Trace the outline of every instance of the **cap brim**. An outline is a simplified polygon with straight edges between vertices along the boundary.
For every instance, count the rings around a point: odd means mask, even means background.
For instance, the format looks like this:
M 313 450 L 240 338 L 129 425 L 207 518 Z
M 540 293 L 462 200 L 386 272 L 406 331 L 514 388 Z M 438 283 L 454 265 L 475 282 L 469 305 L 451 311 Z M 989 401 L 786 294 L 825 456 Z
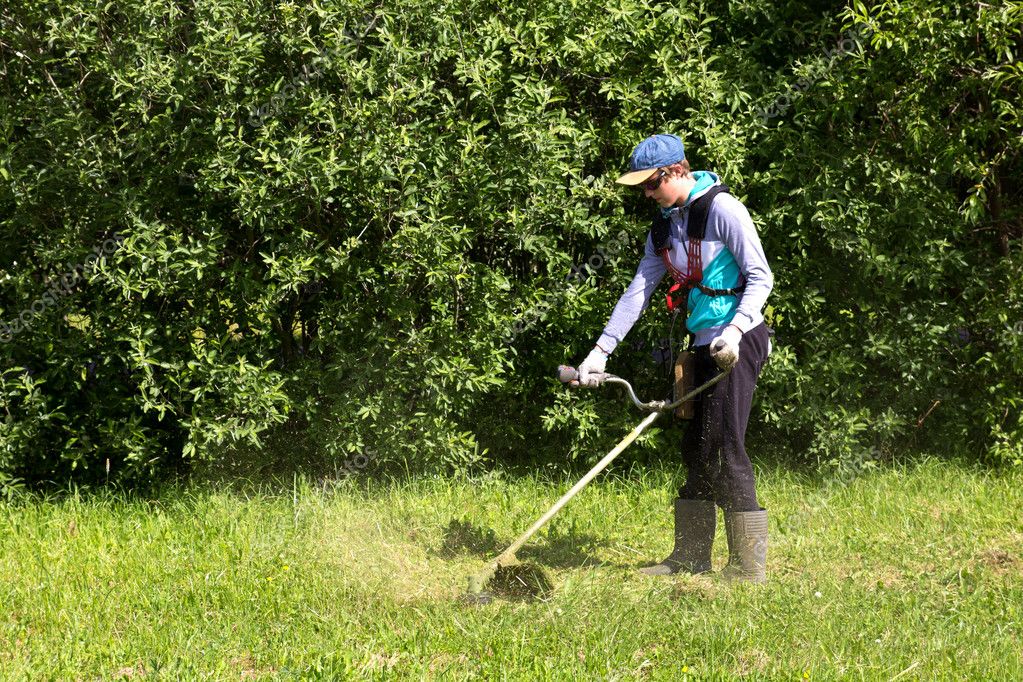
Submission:
M 620 184 L 633 186 L 639 184 L 652 177 L 657 172 L 658 168 L 653 168 L 651 169 L 639 170 L 627 173 L 618 178 L 616 182 Z

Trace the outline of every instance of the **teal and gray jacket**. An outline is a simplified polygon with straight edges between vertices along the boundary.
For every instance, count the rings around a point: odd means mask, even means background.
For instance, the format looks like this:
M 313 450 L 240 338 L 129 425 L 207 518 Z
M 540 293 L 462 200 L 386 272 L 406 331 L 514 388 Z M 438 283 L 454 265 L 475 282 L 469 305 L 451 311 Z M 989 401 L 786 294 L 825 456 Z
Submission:
M 773 277 L 753 222 L 745 206 L 731 194 L 721 193 L 715 197 L 709 213 L 705 237 L 702 242 L 703 284 L 711 289 L 729 289 L 745 284 L 745 290 L 738 296 L 710 296 L 695 288 L 689 294 L 686 326 L 695 336 L 695 345 L 706 345 L 730 323 L 735 324 L 744 334 L 763 322 L 762 310 L 773 285 Z M 597 342 L 609 354 L 622 341 L 649 303 L 650 298 L 667 271 L 667 266 L 656 252 L 648 234 L 645 251 L 634 278 L 616 305 L 610 319 Z M 683 273 L 687 273 L 687 222 L 689 205 L 713 186 L 721 184 L 717 174 L 697 170 L 693 175 L 697 182 L 683 207 L 675 207 L 667 211 L 671 226 L 669 236 L 671 247 L 669 253 L 674 267 Z

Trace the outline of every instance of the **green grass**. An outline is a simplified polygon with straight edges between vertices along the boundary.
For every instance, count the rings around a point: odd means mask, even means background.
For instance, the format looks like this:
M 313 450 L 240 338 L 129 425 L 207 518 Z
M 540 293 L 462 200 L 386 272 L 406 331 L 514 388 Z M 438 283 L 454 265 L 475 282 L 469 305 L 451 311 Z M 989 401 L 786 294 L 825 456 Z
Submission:
M 247 494 L 203 487 L 165 493 L 151 501 L 105 494 L 0 505 L 0 679 L 337 679 L 341 678 L 656 679 L 1019 679 L 1023 674 L 1020 620 L 1023 609 L 1023 474 L 999 474 L 931 460 L 911 467 L 877 470 L 844 484 L 830 484 L 775 469 L 760 471 L 760 493 L 772 516 L 768 585 L 727 587 L 711 576 L 646 578 L 633 568 L 667 553 L 673 471 L 599 478 L 518 555 L 547 567 L 556 588 L 546 599 L 468 606 L 458 601 L 468 576 L 530 524 L 571 482 L 495 476 L 470 483 L 435 479 L 325 487 L 300 482 L 283 494 Z M 714 566 L 724 563 L 724 535 L 719 523 Z

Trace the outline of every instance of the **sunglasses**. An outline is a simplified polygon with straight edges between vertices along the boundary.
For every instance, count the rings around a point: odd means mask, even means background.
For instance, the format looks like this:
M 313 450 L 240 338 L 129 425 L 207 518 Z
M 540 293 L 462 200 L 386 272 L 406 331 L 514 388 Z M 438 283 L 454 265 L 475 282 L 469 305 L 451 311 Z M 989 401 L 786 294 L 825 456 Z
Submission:
M 644 190 L 651 191 L 657 190 L 667 175 L 667 171 L 662 169 L 657 175 L 639 184 L 638 187 Z

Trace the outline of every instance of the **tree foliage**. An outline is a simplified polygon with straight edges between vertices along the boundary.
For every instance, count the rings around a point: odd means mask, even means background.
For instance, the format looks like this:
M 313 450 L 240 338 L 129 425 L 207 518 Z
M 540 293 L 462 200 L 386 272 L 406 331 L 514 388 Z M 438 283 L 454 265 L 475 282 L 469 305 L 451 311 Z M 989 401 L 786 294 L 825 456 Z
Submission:
M 0 306 L 2 310 L 0 480 L 136 480 L 195 457 L 246 457 L 272 433 L 280 443 L 346 461 L 355 456 L 461 468 L 489 458 L 592 453 L 635 417 L 606 396 L 564 394 L 550 378 L 553 366 L 586 353 L 638 262 L 650 208 L 612 184 L 634 143 L 654 131 L 682 134 L 693 166 L 718 171 L 753 212 L 777 277 L 767 316 L 779 335 L 760 390 L 763 422 L 753 441 L 826 460 L 842 460 L 869 448 L 944 443 L 1009 462 L 1023 457 L 1023 314 L 1020 195 L 1022 2 L 966 6 L 925 1 L 699 4 L 427 0 L 403 4 L 129 0 L 116 3 L 15 1 L 3 9 L 0 175 Z M 653 359 L 668 323 L 656 299 L 610 367 L 654 392 L 665 386 Z M 675 439 L 662 431 L 647 439 L 649 449 L 674 450 Z

